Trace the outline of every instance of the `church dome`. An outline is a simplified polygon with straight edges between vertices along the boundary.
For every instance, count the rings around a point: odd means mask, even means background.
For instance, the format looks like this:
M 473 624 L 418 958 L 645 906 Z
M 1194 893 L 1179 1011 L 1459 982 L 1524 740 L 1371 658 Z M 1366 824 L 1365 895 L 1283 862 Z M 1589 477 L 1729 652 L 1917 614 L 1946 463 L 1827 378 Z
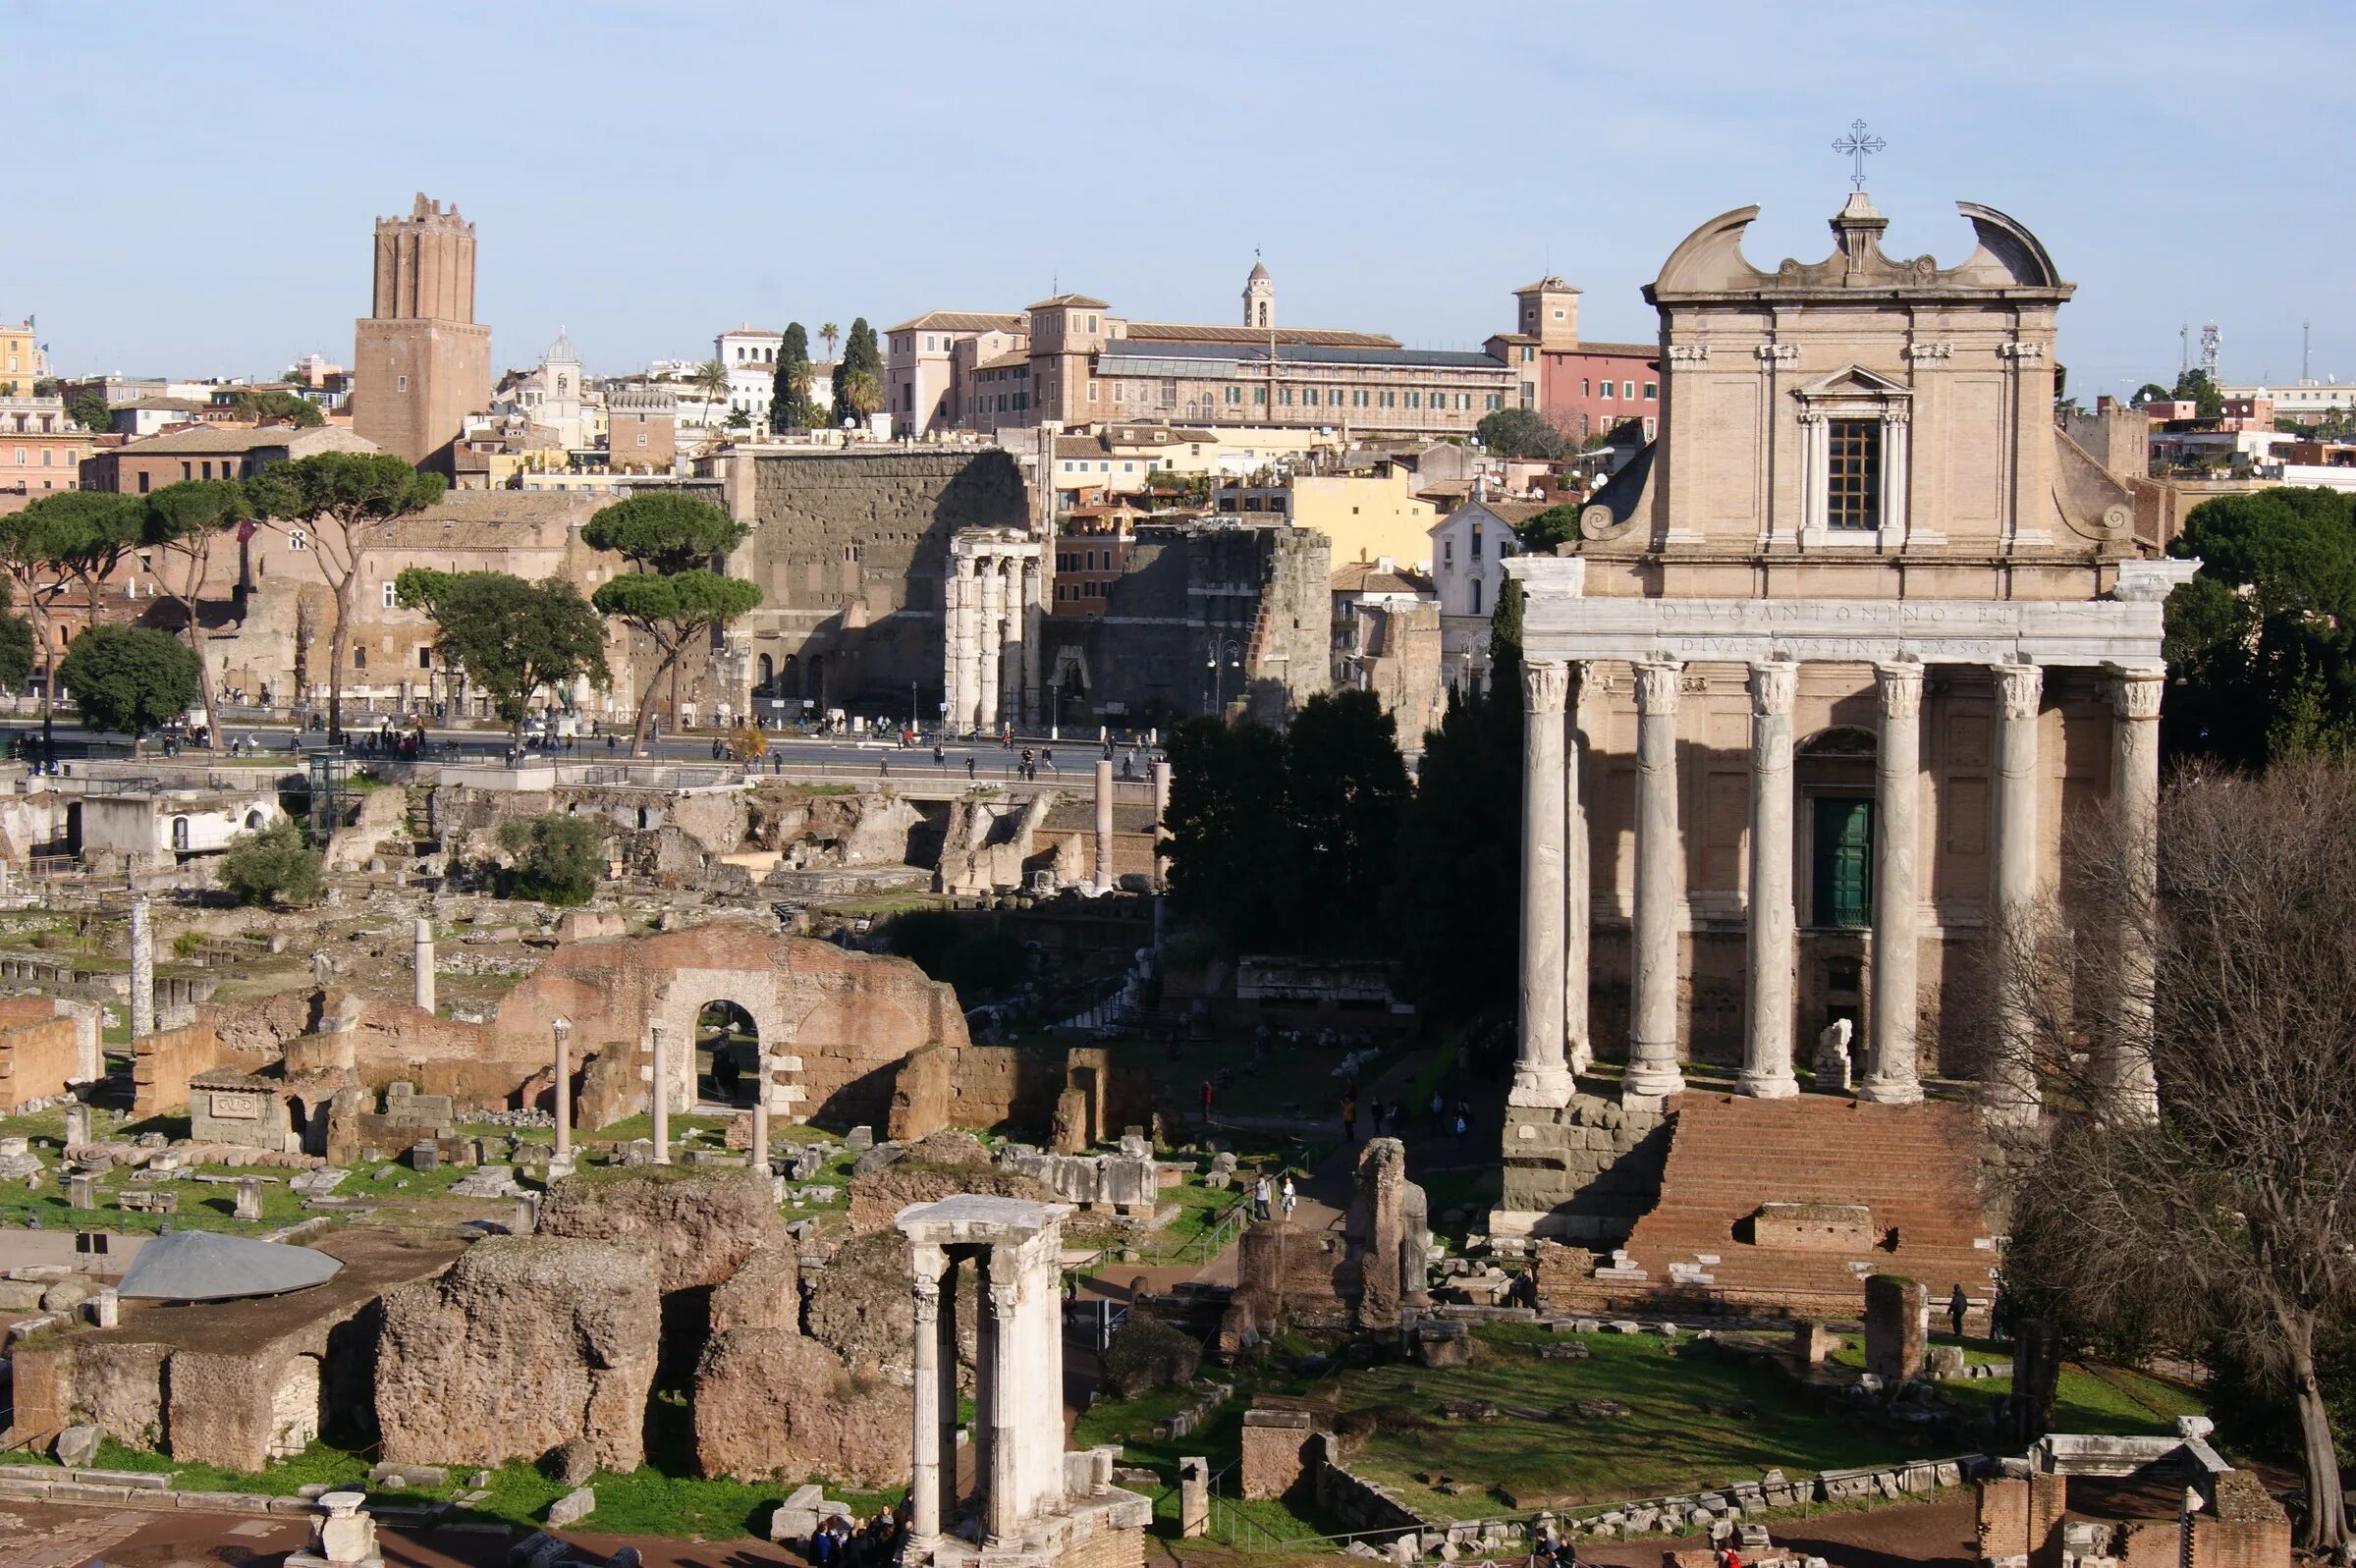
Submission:
M 1247 279 L 1247 283 L 1270 281 L 1271 276 L 1263 261 L 1256 259 Z
M 544 363 L 579 363 L 579 357 L 565 328 L 560 327 L 560 334 L 544 354 Z

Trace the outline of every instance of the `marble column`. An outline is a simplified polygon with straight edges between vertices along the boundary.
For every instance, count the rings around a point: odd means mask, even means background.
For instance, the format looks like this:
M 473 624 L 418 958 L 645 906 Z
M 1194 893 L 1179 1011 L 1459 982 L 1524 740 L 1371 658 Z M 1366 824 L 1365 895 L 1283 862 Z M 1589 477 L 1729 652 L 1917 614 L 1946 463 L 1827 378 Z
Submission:
M 412 1004 L 419 1010 L 429 1014 L 436 1010 L 435 940 L 430 918 L 420 915 L 414 921 L 412 948 Z
M 1114 763 L 1108 758 L 1100 757 L 1094 767 L 1094 861 L 1093 891 L 1099 895 L 1108 894 L 1114 890 Z
M 1151 764 L 1154 822 L 1155 861 L 1154 874 L 1157 891 L 1166 889 L 1169 866 L 1169 847 L 1171 837 L 1167 826 L 1171 784 L 1171 766 L 1166 759 L 1156 759 Z
M 1045 697 L 1041 682 L 1041 657 L 1045 615 L 1042 563 L 1037 557 L 1025 558 L 1020 564 L 1021 644 L 1020 675 L 1021 688 L 1021 715 L 1023 722 L 1034 730 L 1046 722 Z
M 949 675 L 954 687 L 950 693 L 953 726 L 958 733 L 968 733 L 978 726 L 979 687 L 980 588 L 972 556 L 959 555 L 954 558 L 952 613 L 955 650 Z
M 1870 1067 L 1856 1094 L 1861 1101 L 1908 1105 L 1922 1100 L 1917 1057 L 1920 884 L 1918 866 L 1921 834 L 1920 721 L 1924 669 L 1916 662 L 1888 662 L 1875 665 L 1880 713 L 1874 871 Z
M 572 1025 L 568 1018 L 560 1017 L 551 1022 L 554 1045 L 553 1074 L 554 1082 L 554 1162 L 569 1166 L 572 1160 L 572 1093 L 569 1044 Z
M 1568 1104 L 1573 1086 L 1564 1052 L 1564 955 L 1563 933 L 1565 809 L 1563 751 L 1568 667 L 1559 661 L 1523 661 L 1524 749 L 1522 790 L 1522 874 L 1520 923 L 1520 1030 L 1516 1068 L 1507 1103 L 1516 1107 L 1559 1108 Z
M 2164 670 L 2114 667 L 2112 794 L 2117 829 L 2127 849 L 2134 884 L 2119 942 L 2120 1016 L 2108 1074 L 2114 1098 L 2109 1113 L 2127 1120 L 2155 1121 L 2159 1113 L 2158 1086 L 2151 1056 L 2156 964 L 2149 943 L 2149 924 L 2156 895 L 2161 763 L 2159 723 L 2164 679 Z
M 942 1520 L 941 1364 L 939 1327 L 942 1259 L 939 1248 L 919 1247 L 916 1251 L 912 1297 L 913 1314 L 912 1376 L 912 1466 L 908 1496 L 910 1534 L 917 1544 L 934 1541 L 941 1533 Z
M 668 1027 L 660 1022 L 650 1025 L 652 1063 L 651 1067 L 650 1104 L 652 1158 L 655 1164 L 670 1164 L 668 1108 L 669 1105 L 669 1069 L 667 1044 Z
M 755 1095 L 751 1118 L 749 1167 L 764 1178 L 771 1174 L 771 1091 L 772 1081 L 771 1058 L 766 1049 L 756 1051 Z
M 1995 666 L 1991 673 L 2000 710 L 1990 957 L 1999 982 L 1996 1055 L 1987 1089 L 1990 1118 L 2006 1125 L 2031 1125 L 2039 1114 L 2040 1094 L 2036 1070 L 2034 1027 L 2025 997 L 2014 989 L 2021 981 L 2009 962 L 2016 945 L 2026 942 L 2041 889 L 2039 880 L 2040 823 L 2039 721 L 2043 672 L 2035 665 L 2008 663 Z
M 144 893 L 134 897 L 131 912 L 130 996 L 132 1036 L 136 1039 L 153 1035 L 156 1028 L 154 1004 L 154 958 L 150 900 Z
M 1636 816 L 1634 836 L 1633 1003 L 1629 1060 L 1622 1087 L 1625 1100 L 1654 1102 L 1683 1092 L 1684 1084 L 1678 1063 L 1679 914 L 1682 846 L 1678 826 L 1677 712 L 1683 666 L 1674 661 L 1645 661 L 1633 665 L 1639 721 Z
M 1580 720 L 1587 694 L 1587 666 L 1575 663 L 1570 670 L 1570 689 L 1564 704 L 1562 784 L 1563 806 L 1562 854 L 1562 989 L 1564 1058 L 1568 1072 L 1573 1075 L 1586 1071 L 1593 1061 L 1589 1004 L 1592 890 L 1589 828 L 1582 779 L 1587 756 Z
M 943 1517 L 954 1519 L 960 1496 L 959 1474 L 959 1394 L 957 1373 L 960 1348 L 958 1313 L 958 1298 L 963 1265 L 954 1256 L 946 1256 L 946 1266 L 939 1277 L 938 1349 L 937 1364 L 945 1370 L 938 1386 L 936 1423 L 939 1433 L 940 1486 Z
M 1022 1391 L 1009 1353 L 1017 1345 L 1018 1281 L 999 1276 L 1014 1271 L 1014 1248 L 993 1247 L 981 1296 L 984 1313 L 983 1335 L 995 1345 L 990 1406 L 981 1416 L 991 1428 L 983 1522 L 988 1541 L 997 1545 L 1012 1542 L 1018 1537 L 1021 1514 L 1019 1423 L 1022 1415 Z
M 1798 667 L 1789 661 L 1766 661 L 1752 665 L 1749 681 L 1753 712 L 1748 907 L 1746 1043 L 1739 1087 L 1743 1094 L 1770 1099 L 1790 1098 L 1799 1092 L 1792 1065 L 1795 946 L 1792 716 Z
M 1004 656 L 1005 581 L 999 558 L 992 556 L 979 560 L 980 623 L 977 652 L 978 672 L 976 702 L 978 726 L 992 735 L 998 732 L 1001 717 L 1000 686 Z

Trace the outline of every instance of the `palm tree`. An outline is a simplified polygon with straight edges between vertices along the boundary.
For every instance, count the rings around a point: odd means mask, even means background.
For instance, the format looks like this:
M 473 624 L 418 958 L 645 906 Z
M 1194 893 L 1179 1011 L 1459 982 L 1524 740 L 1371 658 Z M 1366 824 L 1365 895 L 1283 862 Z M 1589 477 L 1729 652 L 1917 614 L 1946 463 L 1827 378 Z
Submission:
M 721 360 L 714 358 L 699 365 L 690 378 L 690 386 L 705 398 L 709 405 L 723 404 L 728 400 L 730 392 L 730 377 L 728 368 Z
M 882 389 L 868 372 L 855 370 L 850 372 L 846 383 L 846 400 L 862 416 L 872 415 L 884 406 Z
M 827 356 L 830 361 L 835 358 L 835 348 L 841 334 L 837 325 L 830 321 L 823 324 L 819 329 L 819 335 L 825 344 Z

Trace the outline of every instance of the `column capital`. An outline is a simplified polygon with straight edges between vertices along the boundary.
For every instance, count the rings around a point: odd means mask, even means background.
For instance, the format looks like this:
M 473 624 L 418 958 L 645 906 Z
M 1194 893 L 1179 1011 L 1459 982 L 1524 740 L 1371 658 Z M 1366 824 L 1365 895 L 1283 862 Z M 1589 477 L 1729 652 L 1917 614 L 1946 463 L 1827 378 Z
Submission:
M 2157 721 L 2160 717 L 2165 678 L 2165 669 L 2155 667 L 2148 668 L 2111 665 L 2108 668 L 2112 679 L 2112 703 L 2117 718 L 2127 721 Z
M 2008 720 L 2023 721 L 2035 718 L 2039 712 L 2042 696 L 2042 668 L 2033 664 L 2002 663 L 1991 667 L 2003 717 Z
M 1681 687 L 1682 663 L 1674 660 L 1640 660 L 1632 664 L 1639 713 L 1671 714 L 1676 713 Z
M 1561 714 L 1564 711 L 1570 679 L 1570 667 L 1562 662 L 1542 660 L 1524 660 L 1522 666 L 1524 712 L 1530 715 Z
M 1917 661 L 1876 662 L 1874 666 L 1881 711 L 1887 717 L 1908 719 L 1919 718 L 1924 682 L 1924 667 Z
M 1749 689 L 1753 702 L 1753 712 L 1758 717 L 1790 716 L 1796 696 L 1797 663 L 1789 660 L 1768 660 L 1752 663 L 1749 673 Z

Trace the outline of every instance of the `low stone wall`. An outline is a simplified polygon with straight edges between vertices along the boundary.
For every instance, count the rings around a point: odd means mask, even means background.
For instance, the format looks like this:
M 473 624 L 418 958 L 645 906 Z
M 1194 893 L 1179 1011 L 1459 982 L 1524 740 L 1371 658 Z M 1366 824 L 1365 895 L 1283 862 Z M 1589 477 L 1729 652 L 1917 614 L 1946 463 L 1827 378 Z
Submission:
M 0 1024 L 0 1114 L 13 1114 L 33 1103 L 53 1099 L 64 1094 L 77 1075 L 82 1030 L 80 1019 L 55 1012 L 46 999 L 22 999 L 39 1008 L 39 1017 Z M 5 1005 L 14 1008 L 22 1004 L 13 1000 Z
M 1516 1234 L 1542 1222 L 1545 1236 L 1580 1247 L 1608 1248 L 1625 1242 L 1637 1219 L 1659 1200 L 1669 1142 L 1665 1114 L 1622 1108 L 1616 1101 L 1580 1093 L 1563 1108 L 1509 1108 L 1506 1117 L 1502 1194 L 1493 1223 L 1500 1234 Z M 1542 1260 L 1540 1292 L 1549 1288 Z
M 1397 1531 L 1419 1535 L 1438 1526 L 1415 1513 L 1389 1490 L 1350 1472 L 1340 1463 L 1337 1440 L 1330 1434 L 1316 1433 L 1304 1447 L 1316 1503 L 1335 1517 L 1347 1533 Z
M 181 1113 L 188 1109 L 191 1078 L 221 1064 L 223 1052 L 216 1030 L 210 1021 L 200 1021 L 132 1041 L 135 1119 Z
M 1125 1214 L 1152 1215 L 1158 1201 L 1158 1166 L 1150 1154 L 1134 1156 L 1113 1154 L 1090 1156 L 1050 1154 L 1024 1145 L 1010 1145 L 1000 1151 L 999 1167 L 1037 1180 L 1051 1190 L 1059 1200 L 1091 1209 L 1116 1209 Z
M 934 1165 L 913 1161 L 904 1161 L 855 1176 L 849 1182 L 849 1225 L 854 1234 L 889 1230 L 901 1210 L 911 1205 L 933 1203 L 960 1193 L 1018 1198 L 1038 1202 L 1058 1202 L 1054 1192 L 1038 1180 L 1012 1171 L 962 1166 Z

